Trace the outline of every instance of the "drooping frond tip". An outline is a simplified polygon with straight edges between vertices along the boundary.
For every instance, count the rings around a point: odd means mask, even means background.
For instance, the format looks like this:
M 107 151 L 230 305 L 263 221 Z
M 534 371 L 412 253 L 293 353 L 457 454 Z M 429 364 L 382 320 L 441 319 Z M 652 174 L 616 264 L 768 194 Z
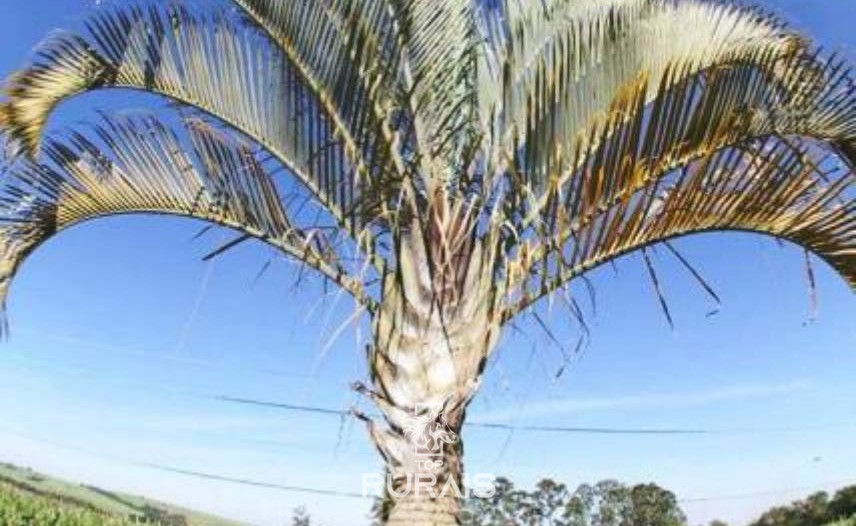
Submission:
M 772 138 L 748 147 L 722 150 L 701 159 L 624 199 L 618 200 L 586 222 L 572 226 L 553 248 L 536 254 L 530 268 L 530 277 L 522 276 L 512 291 L 514 313 L 590 271 L 627 254 L 686 235 L 722 231 L 754 232 L 785 239 L 811 250 L 831 265 L 856 290 L 856 200 L 853 196 L 856 179 L 847 169 L 834 172 L 821 171 L 807 151 Z
M 286 20 L 293 26 L 279 47 L 265 32 L 237 18 L 232 11 L 175 2 L 157 3 L 138 2 L 123 6 L 100 8 L 85 20 L 86 32 L 58 32 L 38 46 L 33 63 L 6 80 L 3 108 L 8 133 L 20 141 L 32 155 L 37 151 L 47 120 L 56 107 L 65 100 L 84 93 L 109 88 L 138 90 L 164 96 L 186 107 L 208 113 L 270 151 L 346 229 L 371 221 L 395 185 L 378 185 L 369 172 L 388 172 L 392 147 L 379 120 L 389 106 L 384 97 L 395 92 L 381 74 L 365 78 L 363 72 L 375 66 L 355 62 L 372 59 L 367 47 L 362 53 L 350 54 L 362 41 L 351 41 L 348 13 L 337 13 L 335 21 L 324 18 L 334 14 L 315 2 L 301 4 L 306 13 L 292 13 Z
M 10 160 L 4 168 L 6 176 L 0 194 L 0 299 L 4 303 L 10 282 L 23 261 L 36 247 L 62 230 L 91 219 L 122 214 L 164 214 L 198 219 L 227 227 L 270 244 L 315 268 L 358 296 L 361 292 L 356 283 L 350 281 L 332 260 L 289 222 L 276 189 L 269 175 L 246 144 L 232 139 L 197 118 L 185 121 L 185 139 L 153 116 L 141 117 L 107 118 L 91 128 L 91 133 L 73 132 L 61 137 L 49 137 L 42 147 L 44 159 L 40 161 L 24 158 Z

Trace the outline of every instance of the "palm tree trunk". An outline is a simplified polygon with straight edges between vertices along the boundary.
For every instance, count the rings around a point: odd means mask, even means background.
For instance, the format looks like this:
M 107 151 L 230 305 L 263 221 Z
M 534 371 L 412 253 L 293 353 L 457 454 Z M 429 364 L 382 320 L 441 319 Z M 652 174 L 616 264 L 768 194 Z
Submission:
M 500 317 L 495 309 L 497 288 L 493 285 L 491 259 L 483 255 L 481 244 L 466 244 L 465 258 L 454 259 L 456 264 L 429 271 L 426 250 L 418 238 L 402 244 L 399 274 L 385 281 L 383 301 L 374 318 L 374 341 L 369 358 L 373 384 L 372 389 L 360 384 L 356 388 L 377 404 L 385 423 L 368 421 L 371 438 L 386 462 L 388 503 L 383 523 L 388 526 L 458 526 L 463 494 L 463 448 L 460 437 L 467 406 L 477 391 L 481 374 L 500 333 Z M 444 260 L 435 255 L 431 262 Z M 434 254 L 442 251 L 434 246 Z
M 460 432 L 465 419 L 465 407 L 474 394 L 474 388 L 470 387 L 438 397 L 421 394 L 417 403 L 404 402 L 390 403 L 391 393 L 381 394 L 361 386 L 359 390 L 370 395 L 383 415 L 386 425 L 369 421 L 370 436 L 386 463 L 384 511 L 379 519 L 386 526 L 455 526 L 460 524 L 459 517 L 466 490 L 463 480 L 463 445 Z M 435 402 L 438 398 L 446 401 L 439 407 Z M 408 377 L 399 375 L 398 380 Z M 431 436 L 433 430 L 437 437 Z
M 388 516 L 385 521 L 386 526 L 456 526 L 460 524 L 459 520 L 464 490 L 462 472 L 462 446 L 458 443 L 446 448 L 441 460 L 437 460 L 434 468 L 419 467 L 416 473 L 409 473 L 402 477 L 402 473 L 398 471 L 398 478 L 392 477 L 390 481 L 389 494 L 392 500 Z
M 374 389 L 359 385 L 357 389 L 370 397 L 382 413 L 385 423 L 368 421 L 372 440 L 386 462 L 387 511 L 381 522 L 387 526 L 451 526 L 460 524 L 459 516 L 466 489 L 463 482 L 463 447 L 461 436 L 467 406 L 475 394 L 489 349 L 494 345 L 499 329 L 497 323 L 490 323 L 480 316 L 458 318 L 459 323 L 449 324 L 449 331 L 440 344 L 407 335 L 425 335 L 424 328 L 412 333 L 398 330 L 377 333 L 376 340 L 383 345 L 374 358 Z

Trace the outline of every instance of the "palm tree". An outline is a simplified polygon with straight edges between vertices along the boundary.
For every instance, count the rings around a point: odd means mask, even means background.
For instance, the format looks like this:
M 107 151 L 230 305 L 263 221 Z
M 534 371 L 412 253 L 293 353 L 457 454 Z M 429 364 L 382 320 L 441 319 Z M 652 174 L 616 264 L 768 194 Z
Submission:
M 457 434 L 503 326 L 547 296 L 563 298 L 568 285 L 618 257 L 694 233 L 744 230 L 791 241 L 817 254 L 856 288 L 856 205 L 853 169 L 856 158 L 856 92 L 853 78 L 841 60 L 825 56 L 778 20 L 755 9 L 699 0 L 504 0 L 223 0 L 222 5 L 188 0 L 96 8 L 79 32 L 55 33 L 40 46 L 30 64 L 7 79 L 0 117 L 6 140 L 0 293 L 25 258 L 49 237 L 83 221 L 118 214 L 166 214 L 201 219 L 238 233 L 217 254 L 251 238 L 266 242 L 352 295 L 360 312 L 370 316 L 374 337 L 367 354 L 372 379 L 354 387 L 378 405 L 383 422 L 363 416 L 397 491 L 417 476 L 435 477 L 439 486 L 462 481 L 462 447 L 446 447 L 444 463 L 420 464 L 403 431 L 413 414 L 437 414 Z M 168 98 L 170 111 L 106 113 L 93 123 L 46 133 L 47 120 L 64 100 L 89 92 L 108 89 L 137 90 Z M 456 525 L 460 501 L 453 493 L 412 492 L 393 498 L 386 515 L 389 525 Z

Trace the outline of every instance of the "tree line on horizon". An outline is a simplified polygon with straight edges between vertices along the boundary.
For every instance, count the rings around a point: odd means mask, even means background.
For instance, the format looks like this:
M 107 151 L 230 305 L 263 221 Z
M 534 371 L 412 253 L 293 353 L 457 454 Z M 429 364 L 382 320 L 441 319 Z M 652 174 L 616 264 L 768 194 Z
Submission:
M 548 478 L 537 483 L 533 490 L 518 489 L 507 477 L 496 480 L 496 493 L 490 498 L 471 497 L 466 504 L 462 519 L 462 526 L 690 526 L 688 521 L 674 493 L 652 483 L 627 485 L 611 479 L 592 484 L 582 484 L 572 491 L 568 486 Z M 839 490 L 833 494 L 821 491 L 787 505 L 773 507 L 747 526 L 856 526 L 856 484 Z M 388 507 L 382 499 L 377 499 L 371 512 L 372 526 L 383 524 Z M 317 526 L 304 506 L 296 510 L 290 526 Z M 721 520 L 714 520 L 707 526 L 736 526 Z

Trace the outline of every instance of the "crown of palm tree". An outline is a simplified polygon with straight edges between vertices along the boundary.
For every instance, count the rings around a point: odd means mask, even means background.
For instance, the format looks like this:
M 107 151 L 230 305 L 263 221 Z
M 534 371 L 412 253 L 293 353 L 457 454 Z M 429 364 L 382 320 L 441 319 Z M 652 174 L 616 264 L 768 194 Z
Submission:
M 712 230 L 754 231 L 791 240 L 817 253 L 856 286 L 856 219 L 851 168 L 856 160 L 856 97 L 850 72 L 836 58 L 825 59 L 777 20 L 753 10 L 700 1 L 642 0 L 507 2 L 500 7 L 463 0 L 328 0 L 310 1 L 232 0 L 237 9 L 204 9 L 179 3 L 144 3 L 95 11 L 81 34 L 57 33 L 40 46 L 33 63 L 7 80 L 0 119 L 3 131 L 31 157 L 7 160 L 0 286 L 3 292 L 23 259 L 46 238 L 78 222 L 105 215 L 145 212 L 190 216 L 232 227 L 243 236 L 262 239 L 321 272 L 371 308 L 380 299 L 365 286 L 400 266 L 399 240 L 419 230 L 432 273 L 454 289 L 460 260 L 473 256 L 473 243 L 484 244 L 505 319 L 587 271 L 628 252 L 678 236 Z M 72 96 L 109 87 L 161 94 L 186 109 L 179 119 L 106 115 L 96 125 L 44 135 L 45 124 L 57 105 Z M 272 162 L 300 183 L 275 182 Z

